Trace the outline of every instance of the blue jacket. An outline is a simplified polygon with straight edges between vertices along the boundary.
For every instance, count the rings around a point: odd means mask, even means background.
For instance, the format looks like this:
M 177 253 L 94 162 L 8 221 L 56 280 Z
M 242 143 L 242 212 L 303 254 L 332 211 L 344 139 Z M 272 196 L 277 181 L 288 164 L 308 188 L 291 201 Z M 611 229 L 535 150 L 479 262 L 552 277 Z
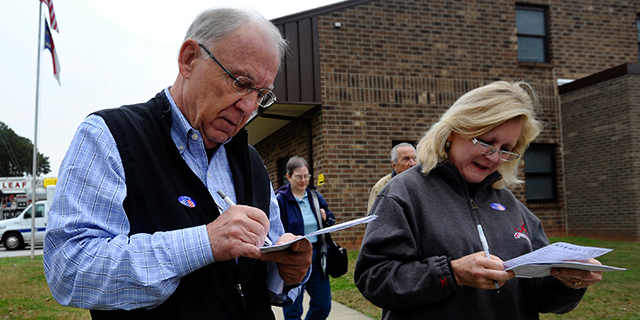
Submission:
M 300 208 L 290 188 L 290 183 L 276 190 L 276 195 L 280 210 L 281 219 L 286 232 L 289 232 L 295 235 L 304 235 L 304 224 Z M 309 195 L 309 199 L 310 207 L 317 217 L 310 192 L 316 192 L 318 196 L 319 206 L 325 210 L 328 219 L 322 223 L 322 228 L 330 226 L 335 223 L 335 216 L 330 210 L 329 212 L 327 203 L 319 193 L 314 189 L 307 187 L 306 190 Z

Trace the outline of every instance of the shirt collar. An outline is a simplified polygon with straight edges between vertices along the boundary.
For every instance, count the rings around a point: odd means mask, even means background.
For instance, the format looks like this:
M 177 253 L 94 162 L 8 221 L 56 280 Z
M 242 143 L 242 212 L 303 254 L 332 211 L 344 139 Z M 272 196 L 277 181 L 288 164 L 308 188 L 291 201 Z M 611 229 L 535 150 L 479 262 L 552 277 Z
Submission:
M 305 192 L 302 198 L 298 198 L 295 196 L 293 197 L 297 200 L 296 201 L 300 202 L 304 201 L 304 199 L 308 197 L 308 194 L 306 189 Z
M 193 128 L 188 121 L 176 104 L 169 90 L 172 87 L 170 86 L 164 89 L 165 94 L 171 106 L 172 121 L 171 134 L 175 144 L 179 148 L 181 153 L 185 151 L 188 144 L 188 139 L 192 134 L 196 134 L 201 135 L 199 130 Z M 229 142 L 232 138 L 228 138 L 222 145 L 224 145 Z M 186 146 L 182 148 L 178 146 Z

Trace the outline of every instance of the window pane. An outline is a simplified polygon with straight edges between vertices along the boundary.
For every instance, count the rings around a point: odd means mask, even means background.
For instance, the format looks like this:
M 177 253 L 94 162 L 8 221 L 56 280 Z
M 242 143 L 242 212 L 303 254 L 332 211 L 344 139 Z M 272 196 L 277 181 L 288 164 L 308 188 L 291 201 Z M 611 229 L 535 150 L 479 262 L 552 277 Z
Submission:
M 526 177 L 526 194 L 527 200 L 539 200 L 552 199 L 554 198 L 553 189 L 553 181 L 552 177 Z
M 525 173 L 553 173 L 553 156 L 553 150 L 545 148 L 537 148 L 533 147 L 528 149 L 525 153 Z
M 516 15 L 517 31 L 519 34 L 523 34 L 538 35 L 542 36 L 546 35 L 545 30 L 545 19 L 543 11 L 531 10 L 516 10 Z
M 36 208 L 36 218 L 40 218 L 44 217 L 44 205 L 38 205 Z
M 637 19 L 637 35 L 639 43 L 640 41 L 640 19 Z
M 519 36 L 518 39 L 518 55 L 519 61 L 545 62 L 545 52 L 544 39 L 540 38 L 534 38 Z

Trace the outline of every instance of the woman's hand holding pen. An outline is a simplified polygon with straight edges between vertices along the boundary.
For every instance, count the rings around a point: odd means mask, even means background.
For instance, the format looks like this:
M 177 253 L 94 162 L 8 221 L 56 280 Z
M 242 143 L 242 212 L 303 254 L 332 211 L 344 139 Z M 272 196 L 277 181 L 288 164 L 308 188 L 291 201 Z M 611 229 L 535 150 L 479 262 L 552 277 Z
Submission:
M 264 243 L 270 227 L 269 219 L 263 211 L 257 208 L 241 205 L 234 205 L 227 210 L 212 222 L 207 225 L 207 231 L 215 261 L 224 261 L 237 258 L 241 256 L 257 259 L 261 258 L 262 254 L 259 249 Z
M 506 281 L 515 277 L 515 274 L 511 271 L 504 271 L 503 261 L 498 257 L 491 255 L 491 259 L 487 258 L 484 251 L 482 251 L 451 261 L 451 263 L 458 286 L 468 286 L 485 289 L 495 289 L 494 281 L 497 281 L 498 285 L 502 286 Z

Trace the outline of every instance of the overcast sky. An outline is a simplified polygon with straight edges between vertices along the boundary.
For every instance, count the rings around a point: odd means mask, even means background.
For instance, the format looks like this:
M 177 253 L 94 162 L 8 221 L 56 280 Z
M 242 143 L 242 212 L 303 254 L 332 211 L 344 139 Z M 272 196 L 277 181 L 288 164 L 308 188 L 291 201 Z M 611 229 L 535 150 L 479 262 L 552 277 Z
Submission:
M 61 67 L 61 87 L 54 78 L 51 55 L 48 50 L 41 51 L 40 90 L 38 128 L 38 151 L 49 157 L 52 172 L 45 177 L 55 177 L 77 127 L 82 120 L 93 111 L 147 101 L 164 88 L 172 84 L 177 74 L 177 54 L 187 28 L 198 13 L 213 6 L 231 3 L 227 1 L 182 0 L 176 1 L 124 0 L 52 0 L 60 32 L 51 30 Z M 0 120 L 21 136 L 34 141 L 34 120 L 36 100 L 39 0 L 0 0 Z M 238 0 L 234 4 L 254 8 L 269 20 L 341 1 L 335 0 L 301 1 L 297 0 Z M 43 15 L 49 20 L 47 8 L 43 6 Z

